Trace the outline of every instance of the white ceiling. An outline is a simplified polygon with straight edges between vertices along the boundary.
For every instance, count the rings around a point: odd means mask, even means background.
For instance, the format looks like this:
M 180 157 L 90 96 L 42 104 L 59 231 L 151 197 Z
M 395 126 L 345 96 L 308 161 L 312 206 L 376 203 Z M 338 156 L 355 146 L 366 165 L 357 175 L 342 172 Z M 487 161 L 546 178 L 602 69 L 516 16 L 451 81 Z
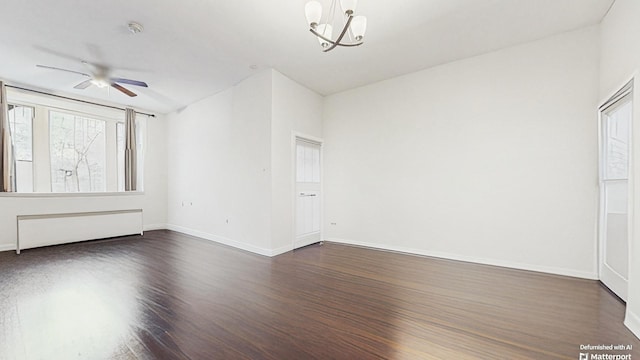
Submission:
M 10 83 L 92 98 L 162 113 L 170 112 L 234 85 L 254 72 L 266 68 L 273 68 L 321 94 L 326 95 L 459 59 L 598 23 L 615 0 L 360 0 L 357 12 L 368 17 L 368 26 L 365 44 L 356 48 L 338 48 L 328 53 L 322 52 L 317 41 L 308 31 L 304 15 L 305 0 L 115 0 L 103 1 L 81 0 L 0 0 L 0 76 Z M 79 75 L 37 68 L 36 63 L 86 72 L 80 60 L 99 63 L 112 67 L 114 76 L 146 81 L 150 88 L 127 87 L 140 95 L 132 99 L 116 91 L 92 87 L 85 90 L 76 90 L 72 87 L 84 79 Z M 146 30 L 140 34 L 131 36 L 125 25 L 132 20 L 140 22 Z M 327 8 L 330 0 L 320 0 Z

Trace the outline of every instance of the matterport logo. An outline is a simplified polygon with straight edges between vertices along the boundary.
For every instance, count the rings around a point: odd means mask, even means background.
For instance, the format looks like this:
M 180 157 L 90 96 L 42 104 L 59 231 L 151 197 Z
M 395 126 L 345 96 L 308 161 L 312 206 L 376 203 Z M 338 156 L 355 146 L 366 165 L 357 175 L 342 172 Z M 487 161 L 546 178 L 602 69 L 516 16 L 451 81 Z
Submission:
M 626 360 L 631 359 L 631 354 L 623 354 L 625 355 L 617 354 L 606 354 L 584 353 L 580 353 L 580 360 Z
M 580 345 L 580 349 L 579 360 L 631 360 L 633 356 L 629 353 L 624 353 L 632 350 L 632 345 L 626 345 L 622 344 L 616 345 L 610 344 L 608 345 L 604 344 L 594 345 L 588 344 L 586 345 Z M 609 352 L 607 353 L 593 353 L 593 351 L 604 352 Z M 588 352 L 582 352 L 584 351 L 590 351 Z

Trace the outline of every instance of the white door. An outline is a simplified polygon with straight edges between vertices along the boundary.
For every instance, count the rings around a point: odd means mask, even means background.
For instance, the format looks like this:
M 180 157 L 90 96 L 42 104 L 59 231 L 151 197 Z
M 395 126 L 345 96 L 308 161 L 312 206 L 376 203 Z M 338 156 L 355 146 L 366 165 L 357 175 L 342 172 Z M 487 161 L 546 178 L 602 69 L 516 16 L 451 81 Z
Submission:
M 626 302 L 629 257 L 628 226 L 629 222 L 628 209 L 628 184 L 632 110 L 631 96 L 626 96 L 601 111 L 601 119 L 600 198 L 599 263 L 599 275 L 602 282 Z
M 321 241 L 320 225 L 321 221 L 321 173 L 320 144 L 315 142 L 300 138 L 296 138 L 296 147 L 295 176 L 296 180 L 295 191 L 296 206 L 295 219 L 295 235 L 294 248 L 298 248 Z

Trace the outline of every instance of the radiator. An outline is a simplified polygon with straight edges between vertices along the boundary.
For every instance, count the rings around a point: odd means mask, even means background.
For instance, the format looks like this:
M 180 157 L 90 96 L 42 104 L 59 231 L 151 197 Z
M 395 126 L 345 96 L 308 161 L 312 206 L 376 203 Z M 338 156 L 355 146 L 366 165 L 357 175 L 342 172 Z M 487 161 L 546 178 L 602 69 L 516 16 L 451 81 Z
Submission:
M 16 251 L 19 255 L 20 250 L 38 247 L 67 243 L 143 233 L 142 209 L 76 213 L 27 215 L 17 215 L 17 238 Z

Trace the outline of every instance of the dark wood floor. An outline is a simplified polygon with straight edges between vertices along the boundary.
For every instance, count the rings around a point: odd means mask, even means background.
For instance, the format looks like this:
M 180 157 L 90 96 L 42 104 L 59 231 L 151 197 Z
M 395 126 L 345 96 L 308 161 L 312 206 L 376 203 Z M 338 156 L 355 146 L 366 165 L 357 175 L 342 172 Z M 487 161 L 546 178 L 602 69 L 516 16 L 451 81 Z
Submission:
M 640 343 L 623 325 L 624 305 L 597 282 L 331 244 L 315 245 L 270 259 L 170 231 L 153 231 L 141 236 L 28 250 L 17 256 L 12 252 L 0 253 L 0 359 L 415 359 L 579 359 L 581 344 L 633 344 L 633 358 L 640 358 Z

